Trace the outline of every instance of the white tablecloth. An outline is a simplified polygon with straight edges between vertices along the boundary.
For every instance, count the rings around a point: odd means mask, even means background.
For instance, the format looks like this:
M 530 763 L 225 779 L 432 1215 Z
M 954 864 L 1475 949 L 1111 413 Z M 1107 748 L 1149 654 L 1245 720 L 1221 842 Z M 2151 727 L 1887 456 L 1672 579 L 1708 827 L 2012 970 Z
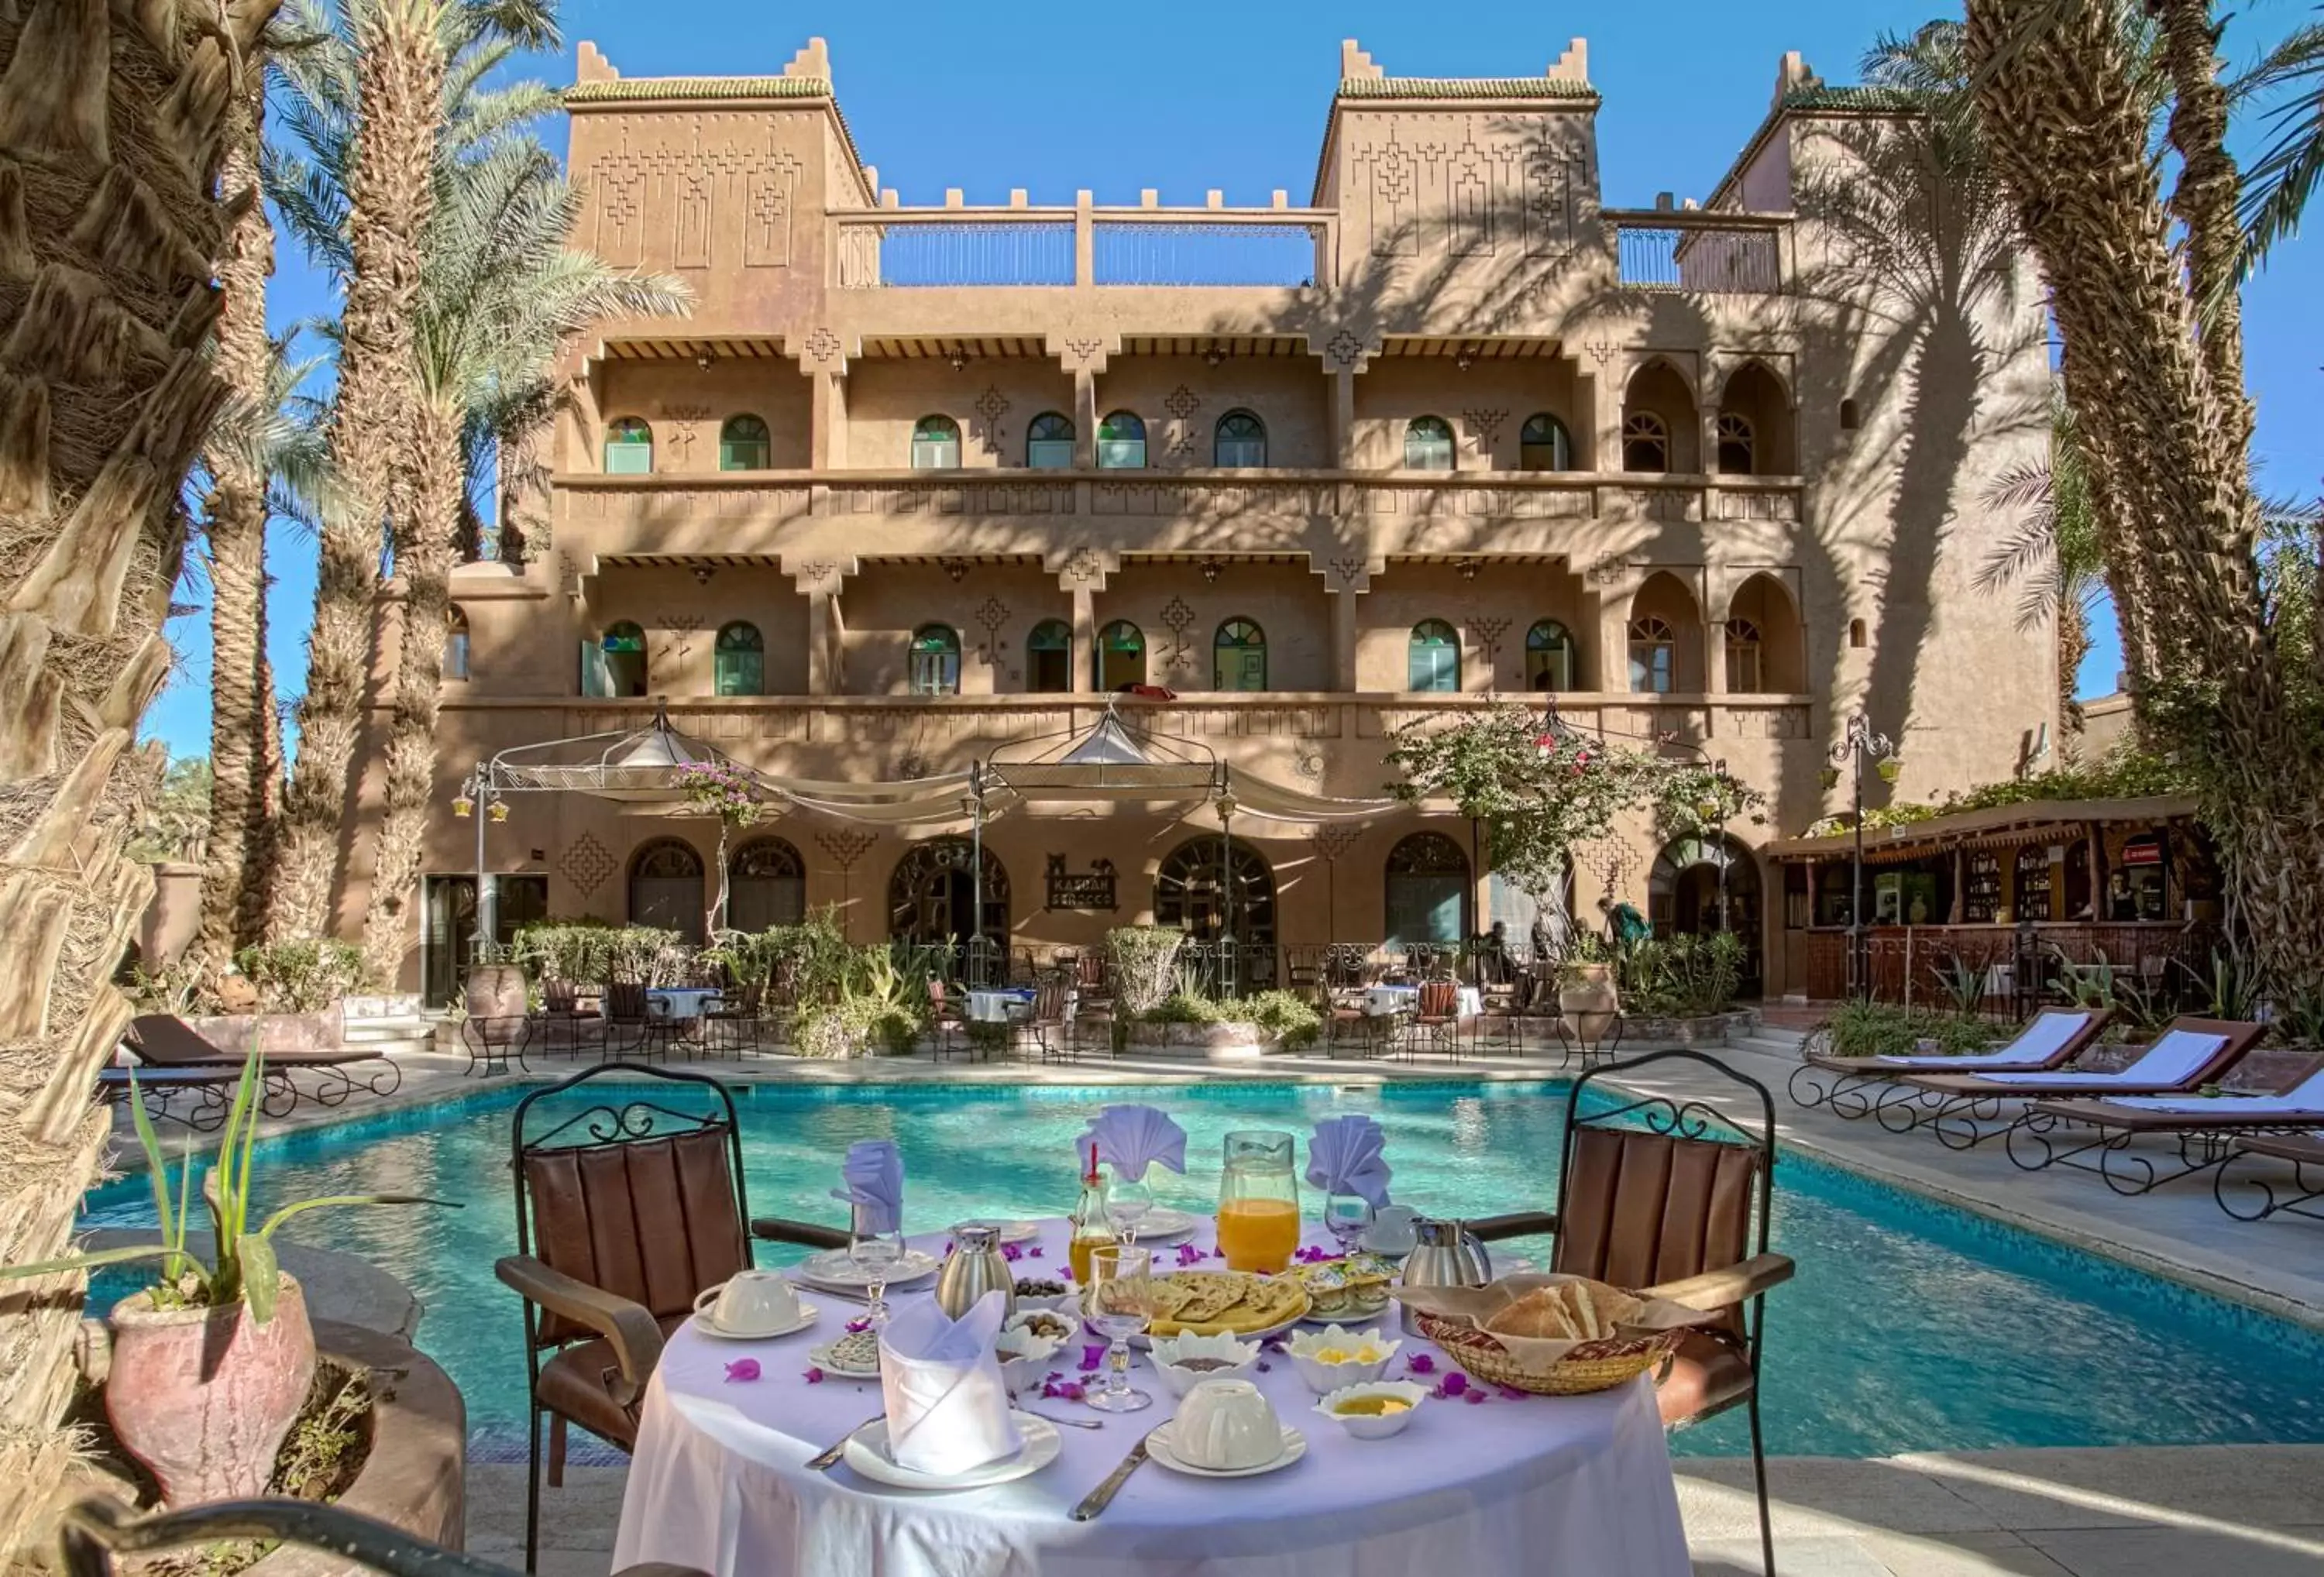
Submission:
M 664 1561 L 732 1577 L 1686 1577 L 1690 1568 L 1663 1430 L 1646 1379 L 1591 1397 L 1426 1402 L 1409 1428 L 1388 1441 L 1358 1442 L 1311 1410 L 1314 1399 L 1286 1358 L 1253 1378 L 1310 1443 L 1304 1461 L 1277 1473 L 1230 1481 L 1189 1479 L 1148 1462 L 1096 1520 L 1076 1525 L 1067 1513 L 1174 1405 L 1141 1356 L 1132 1381 L 1157 1397 L 1155 1406 L 1089 1431 L 1065 1429 L 1060 1459 L 1017 1483 L 950 1495 L 883 1489 L 841 1466 L 825 1474 L 805 1472 L 805 1461 L 881 1410 L 876 1382 L 803 1381 L 808 1348 L 836 1336 L 853 1306 L 829 1298 L 814 1330 L 768 1342 L 713 1342 L 683 1326 L 673 1334 L 647 1394 L 616 1543 L 614 1567 Z M 759 1381 L 726 1383 L 725 1363 L 747 1356 L 761 1362 Z M 1045 1259 L 1063 1261 L 1064 1222 L 1044 1224 Z M 1054 1398 L 1030 1405 L 1065 1416 L 1100 1416 Z M 1077 1344 L 1068 1344 L 1057 1367 L 1072 1372 Z M 1393 1372 L 1412 1351 L 1434 1350 L 1409 1338 Z
M 1386 985 L 1369 988 L 1366 992 L 1366 1012 L 1373 1016 L 1417 1011 L 1419 987 L 1405 985 Z M 1461 1017 L 1473 1017 L 1483 1013 L 1482 992 L 1476 987 L 1462 986 L 1457 991 L 1456 1014 Z
M 723 993 L 715 988 L 650 988 L 647 993 L 648 1011 L 658 1018 L 694 1019 L 701 1017 L 706 1010 L 721 1001 Z
M 1032 1003 L 1031 994 L 1003 991 L 971 991 L 966 997 L 966 1015 L 971 1020 L 1003 1023 L 1029 1012 Z

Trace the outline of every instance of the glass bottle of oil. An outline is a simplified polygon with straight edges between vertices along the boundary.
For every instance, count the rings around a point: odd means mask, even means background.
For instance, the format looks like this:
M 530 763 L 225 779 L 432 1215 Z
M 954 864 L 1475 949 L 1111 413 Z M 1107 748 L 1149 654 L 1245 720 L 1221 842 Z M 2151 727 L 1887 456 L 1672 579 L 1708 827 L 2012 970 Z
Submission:
M 1095 1157 L 1095 1147 L 1084 1141 L 1076 1147 L 1082 1162 L 1083 1177 L 1078 1199 L 1071 1218 L 1069 1260 L 1077 1286 L 1087 1287 L 1091 1273 L 1090 1256 L 1093 1250 L 1112 1244 L 1118 1240 L 1108 1217 L 1106 1185 Z

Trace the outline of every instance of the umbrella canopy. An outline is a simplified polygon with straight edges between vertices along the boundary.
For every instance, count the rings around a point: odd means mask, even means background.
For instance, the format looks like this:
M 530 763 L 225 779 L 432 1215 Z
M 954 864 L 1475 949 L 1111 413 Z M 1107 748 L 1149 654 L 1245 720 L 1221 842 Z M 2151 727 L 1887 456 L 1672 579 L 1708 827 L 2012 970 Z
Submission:
M 663 804 L 683 801 L 687 796 L 679 767 L 706 764 L 723 767 L 762 787 L 770 787 L 763 776 L 705 742 L 678 732 L 659 706 L 654 719 L 643 729 L 586 735 L 508 749 L 494 755 L 484 769 L 487 785 L 499 791 L 572 791 L 621 803 Z

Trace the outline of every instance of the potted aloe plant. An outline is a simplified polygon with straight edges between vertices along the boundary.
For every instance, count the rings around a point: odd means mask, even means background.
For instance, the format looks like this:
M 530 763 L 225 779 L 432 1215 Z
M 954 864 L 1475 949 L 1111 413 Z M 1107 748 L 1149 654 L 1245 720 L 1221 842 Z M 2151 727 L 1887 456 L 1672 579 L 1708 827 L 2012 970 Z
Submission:
M 184 1156 L 173 1202 L 165 1158 L 132 1078 L 130 1109 L 147 1162 L 161 1242 L 130 1246 L 0 1269 L 0 1278 L 27 1278 L 142 1259 L 160 1259 L 160 1278 L 111 1309 L 112 1354 L 104 1392 L 107 1416 L 123 1447 L 151 1471 L 172 1508 L 263 1494 L 281 1442 L 306 1401 L 318 1357 L 300 1285 L 279 1268 L 272 1236 L 284 1222 L 306 1211 L 336 1205 L 451 1203 L 401 1194 L 324 1196 L 289 1204 L 252 1229 L 254 1158 L 264 1057 L 254 1038 L 219 1140 L 199 1185 L 215 1240 L 212 1263 L 206 1266 L 187 1248 L 196 1167 L 190 1145 Z

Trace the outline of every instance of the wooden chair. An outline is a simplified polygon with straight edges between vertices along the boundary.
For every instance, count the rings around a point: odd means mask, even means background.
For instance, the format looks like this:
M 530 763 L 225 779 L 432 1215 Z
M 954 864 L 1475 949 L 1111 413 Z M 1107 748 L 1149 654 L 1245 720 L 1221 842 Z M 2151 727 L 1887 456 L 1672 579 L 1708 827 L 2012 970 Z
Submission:
M 1078 1051 L 1072 1042 L 1066 984 L 1063 978 L 1053 974 L 1043 978 L 1037 986 L 1029 1015 L 1020 1028 L 1030 1034 L 1045 1062 L 1075 1056 Z
M 1665 1426 L 1678 1428 L 1741 1406 L 1747 1408 L 1766 1572 L 1775 1572 L 1759 1394 L 1766 1293 L 1793 1277 L 1794 1261 L 1768 1251 L 1769 1201 L 1775 1159 L 1773 1101 L 1766 1086 L 1697 1051 L 1672 1049 L 1583 1071 L 1569 1092 L 1563 1157 L 1554 1213 L 1518 1213 L 1467 1223 L 1486 1240 L 1545 1233 L 1556 1237 L 1550 1268 L 1720 1313 L 1717 1323 L 1688 1333 L 1656 1389 Z M 1640 1070 L 1679 1064 L 1738 1085 L 1749 1094 L 1743 1116 L 1734 1116 L 1692 1096 L 1632 1094 Z M 1593 1085 L 1607 1079 L 1619 1098 L 1600 1111 Z
M 724 986 L 719 1003 L 704 1014 L 704 1034 L 707 1049 L 732 1049 L 739 1060 L 744 1050 L 758 1051 L 763 1030 L 763 1004 L 767 988 L 765 981 L 758 980 Z
M 531 1016 L 531 1037 L 545 1053 L 563 1052 L 569 1057 L 578 1057 L 587 1027 L 600 1022 L 596 1014 L 584 1011 L 580 1005 L 580 986 L 575 982 L 551 979 L 542 982 L 543 1003 L 541 1010 Z
M 652 1014 L 645 983 L 639 982 L 609 982 L 605 987 L 603 1003 L 604 1024 L 604 1057 L 615 1060 L 635 1054 L 650 1058 L 658 1047 L 665 1056 L 679 1037 L 679 1021 Z
M 931 973 L 927 980 L 927 991 L 931 1011 L 932 1050 L 935 1059 L 941 1060 L 948 1052 L 966 1049 L 966 1019 L 961 1002 L 953 999 L 942 976 Z
M 548 1483 L 560 1488 L 569 1426 L 576 1425 L 624 1450 L 634 1448 L 640 1402 L 669 1333 L 690 1314 L 698 1294 L 752 1263 L 736 1108 L 725 1086 L 699 1074 L 609 1061 L 529 1093 L 515 1109 L 512 1130 L 517 1252 L 495 1262 L 496 1277 L 522 1297 L 530 1379 L 527 1571 L 536 1567 L 545 1420 Z M 845 1232 L 778 1218 L 751 1221 L 751 1235 L 827 1248 L 845 1246 Z M 557 1100 L 597 1078 L 643 1074 L 670 1086 L 648 1097 L 616 1085 L 579 1103 Z M 528 1132 L 528 1120 L 541 1102 L 550 1101 L 542 1132 Z M 697 1111 L 678 1107 L 691 1093 Z
M 1422 1048 L 1446 1052 L 1457 1063 L 1461 1055 L 1460 1019 L 1458 1014 L 1459 987 L 1452 980 L 1425 980 L 1418 987 L 1418 1005 L 1405 1045 L 1406 1061 L 1415 1051 Z

